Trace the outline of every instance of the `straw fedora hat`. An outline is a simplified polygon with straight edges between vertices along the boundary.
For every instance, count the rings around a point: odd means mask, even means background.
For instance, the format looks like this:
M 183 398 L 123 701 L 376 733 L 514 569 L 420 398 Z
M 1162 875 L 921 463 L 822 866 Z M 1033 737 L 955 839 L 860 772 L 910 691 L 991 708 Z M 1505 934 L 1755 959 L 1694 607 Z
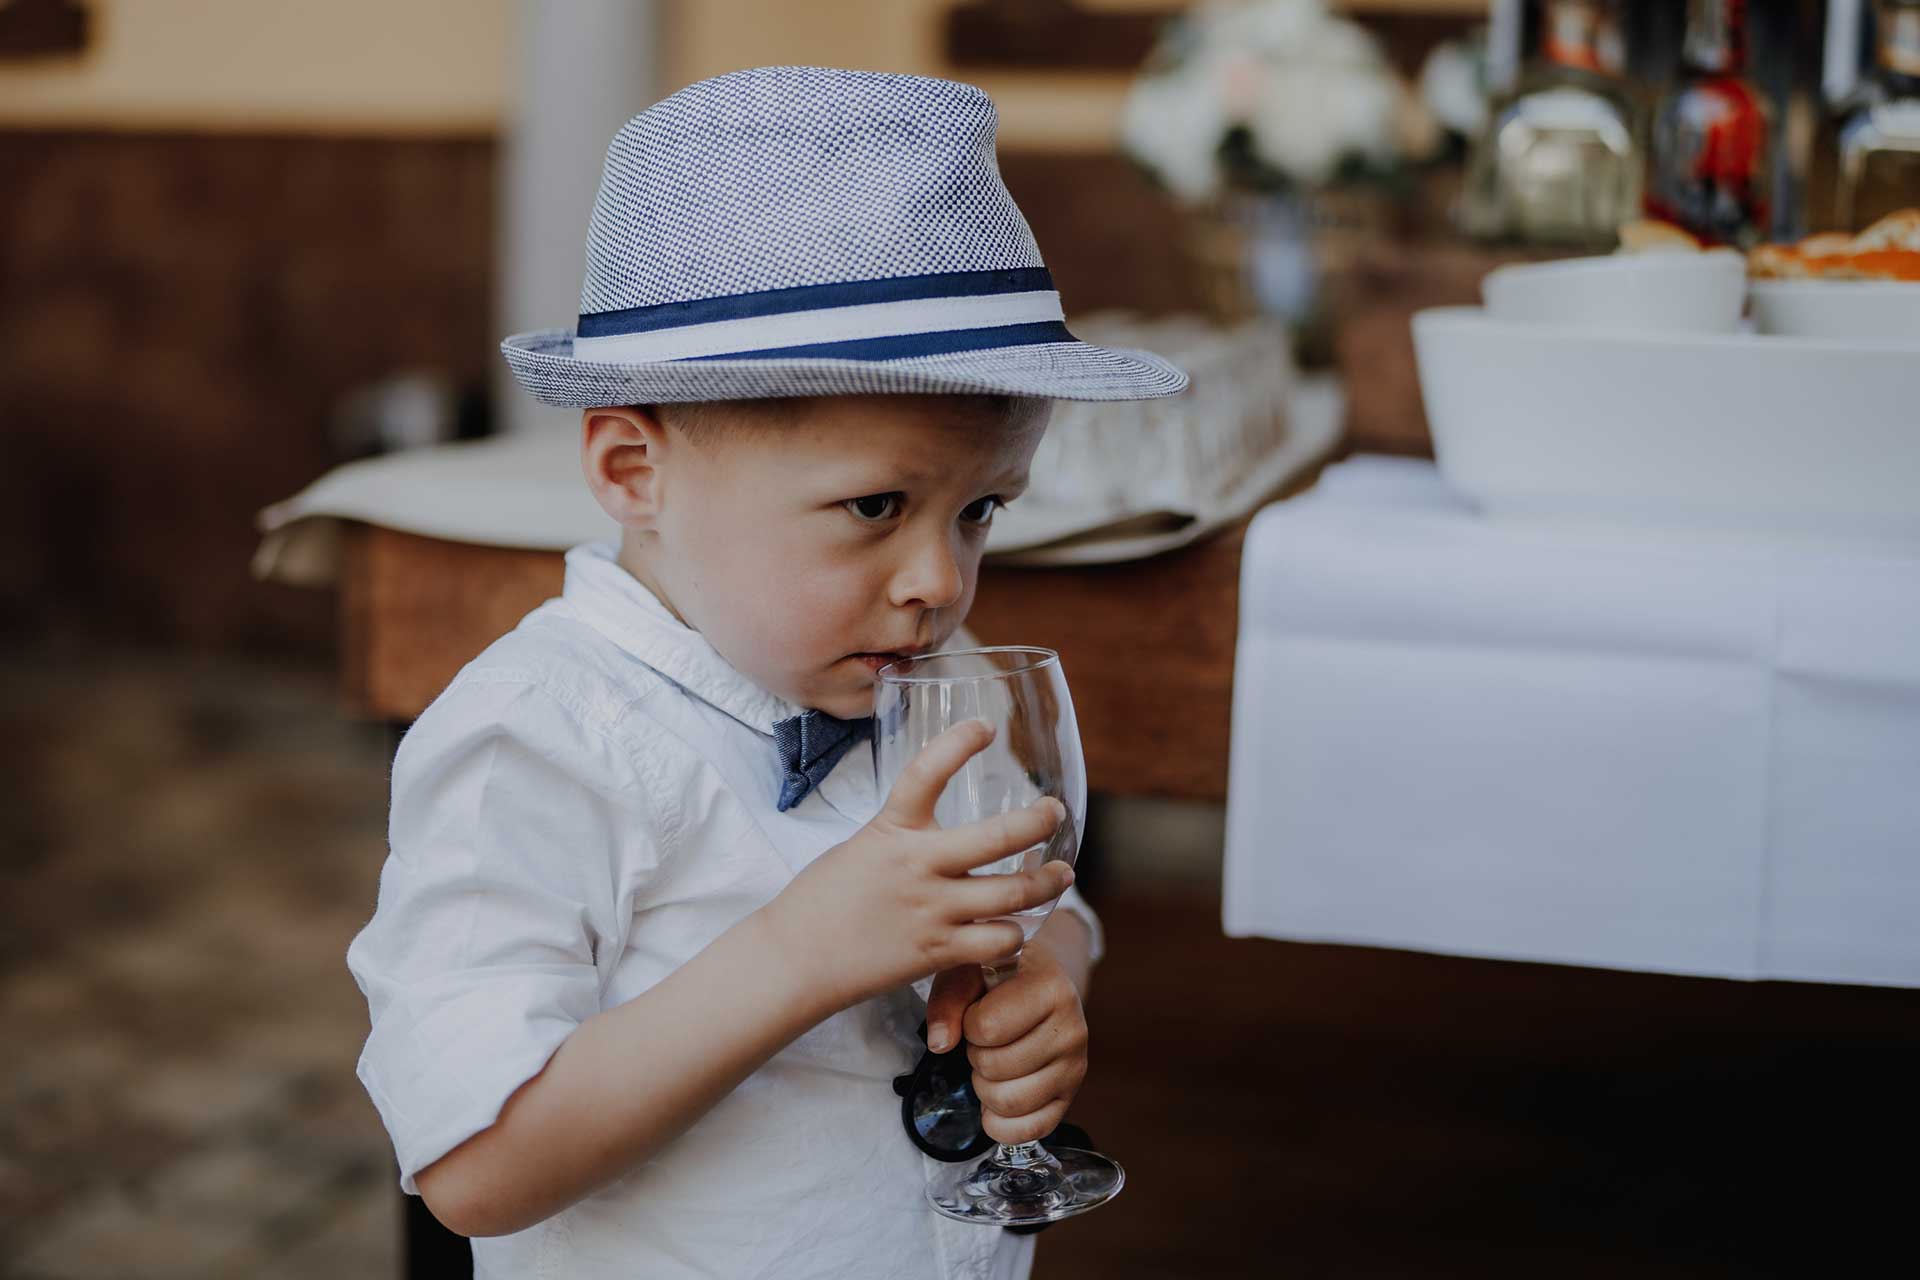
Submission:
M 1083 400 L 1131 400 L 1173 395 L 1188 384 L 1184 372 L 1151 353 L 1082 343 L 1067 329 L 1061 303 L 1029 227 L 1002 182 L 994 151 L 997 114 L 987 94 L 970 85 L 926 77 L 808 67 L 761 67 L 694 83 L 627 121 L 610 144 L 588 232 L 578 325 L 510 336 L 501 347 L 519 383 L 544 404 L 569 407 L 879 392 L 984 392 Z

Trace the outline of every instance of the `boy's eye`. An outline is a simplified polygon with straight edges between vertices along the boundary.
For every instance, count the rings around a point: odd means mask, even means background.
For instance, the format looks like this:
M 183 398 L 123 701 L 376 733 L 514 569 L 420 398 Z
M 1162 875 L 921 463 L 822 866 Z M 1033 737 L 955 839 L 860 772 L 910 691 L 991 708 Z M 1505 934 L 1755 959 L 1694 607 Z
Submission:
M 847 501 L 843 505 L 858 519 L 868 522 L 879 522 L 890 518 L 898 513 L 901 495 L 897 493 L 885 493 L 864 496 Z
M 1003 504 L 999 496 L 989 496 L 975 501 L 962 510 L 962 520 L 974 524 L 987 524 L 994 514 Z

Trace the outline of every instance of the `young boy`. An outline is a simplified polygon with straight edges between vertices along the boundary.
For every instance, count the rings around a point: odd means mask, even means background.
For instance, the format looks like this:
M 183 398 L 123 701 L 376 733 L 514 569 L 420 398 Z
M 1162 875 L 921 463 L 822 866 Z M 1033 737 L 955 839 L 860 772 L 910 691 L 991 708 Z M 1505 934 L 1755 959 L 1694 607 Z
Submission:
M 568 553 L 564 590 L 466 667 L 409 732 L 394 763 L 391 847 L 375 916 L 348 953 L 374 1021 L 359 1071 L 395 1142 L 404 1186 L 473 1243 L 480 1276 L 1022 1277 L 1031 1265 L 1032 1238 L 939 1218 L 923 1199 L 931 1161 L 909 1142 L 890 1083 L 917 1061 L 922 1018 L 935 1051 L 966 1038 L 988 1134 L 1007 1143 L 1043 1137 L 1060 1121 L 1087 1068 L 1082 995 L 1099 946 L 1098 922 L 1072 892 L 1028 946 L 1018 974 L 984 996 L 978 967 L 1015 949 L 1018 927 L 991 918 L 1061 896 L 1072 876 L 1061 863 L 1006 877 L 967 872 L 1046 838 L 1064 815 L 1053 801 L 955 830 L 933 824 L 934 798 L 991 731 L 963 724 L 930 745 L 882 798 L 855 721 L 871 714 L 874 671 L 894 657 L 940 649 L 965 619 L 993 510 L 1020 494 L 1053 397 L 1118 400 L 1177 393 L 1186 377 L 1154 356 L 1082 345 L 1069 334 L 1030 232 L 998 177 L 992 104 L 975 88 L 945 81 L 814 68 L 759 68 L 692 85 L 629 121 L 611 144 L 590 229 L 579 329 L 511 337 L 503 347 L 519 381 L 544 402 L 583 409 L 582 470 L 621 538 Z

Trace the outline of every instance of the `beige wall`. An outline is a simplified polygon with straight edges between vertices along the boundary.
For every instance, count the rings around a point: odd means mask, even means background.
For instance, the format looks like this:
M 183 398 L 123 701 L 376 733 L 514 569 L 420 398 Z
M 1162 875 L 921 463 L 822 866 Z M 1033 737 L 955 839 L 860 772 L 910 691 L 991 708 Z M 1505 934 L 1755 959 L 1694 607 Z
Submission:
M 1004 145 L 1077 151 L 1109 150 L 1116 145 L 1118 118 L 1130 75 L 1116 72 L 1007 73 L 948 67 L 942 56 L 944 13 L 959 0 L 677 0 L 665 69 L 668 90 L 737 67 L 776 63 L 817 64 L 945 76 L 977 83 L 993 97 L 1001 115 L 1000 140 Z M 1489 0 L 1331 0 L 1331 7 L 1351 13 L 1421 13 L 1480 16 Z M 1169 10 L 1182 7 L 1191 0 L 1077 0 L 1087 10 Z
M 0 125 L 229 130 L 286 129 L 315 132 L 448 133 L 487 132 L 497 127 L 505 106 L 512 13 L 510 0 L 87 0 L 93 24 L 91 47 L 81 58 L 0 62 Z
M 291 129 L 315 132 L 493 132 L 508 109 L 517 7 L 513 0 L 88 0 L 94 23 L 92 46 L 81 59 L 0 63 L 0 126 L 43 125 L 145 129 Z M 1001 109 L 1003 143 L 1091 150 L 1109 145 L 1126 77 L 1112 74 L 1010 74 L 952 70 L 941 60 L 942 14 L 955 0 L 666 0 L 670 11 L 663 62 L 665 92 L 725 70 L 771 63 L 806 63 L 956 76 L 980 83 Z M 1082 0 L 1093 7 L 1159 6 L 1168 0 Z
M 1042 75 L 951 69 L 942 59 L 943 15 L 955 0 L 682 0 L 674 6 L 663 87 L 674 90 L 701 78 L 739 67 L 779 63 L 824 65 L 947 76 L 977 83 L 993 97 L 1001 115 L 1000 140 L 1003 145 L 1095 150 L 1111 147 L 1128 77 L 1110 73 L 1051 73 Z M 1082 0 L 1089 8 L 1166 7 L 1171 0 Z
M 493 132 L 510 109 L 516 14 L 514 0 L 88 0 L 95 36 L 83 58 L 0 62 L 0 124 L 121 129 L 304 130 L 320 132 Z M 960 77 L 987 88 L 1000 108 L 1000 139 L 1011 145 L 1100 151 L 1110 145 L 1127 77 L 1110 73 L 993 73 L 948 67 L 941 57 L 941 20 L 955 0 L 668 0 L 663 90 L 759 63 L 810 63 Z M 1092 8 L 1162 8 L 1168 0 L 1082 0 Z
M 516 0 L 86 0 L 96 29 L 92 48 L 79 60 L 0 62 L 0 124 L 237 130 L 288 128 L 316 132 L 494 132 L 510 109 Z M 943 15 L 957 0 L 663 0 L 669 13 L 662 69 L 665 92 L 719 72 L 760 64 L 801 63 L 945 75 L 973 81 L 991 92 L 1002 114 L 1001 141 L 1010 145 L 1096 151 L 1111 147 L 1128 76 L 1118 73 L 1011 73 L 949 68 L 942 56 Z M 1478 11 L 1486 0 L 1335 0 L 1346 10 Z M 1079 0 L 1088 9 L 1166 9 L 1183 0 Z

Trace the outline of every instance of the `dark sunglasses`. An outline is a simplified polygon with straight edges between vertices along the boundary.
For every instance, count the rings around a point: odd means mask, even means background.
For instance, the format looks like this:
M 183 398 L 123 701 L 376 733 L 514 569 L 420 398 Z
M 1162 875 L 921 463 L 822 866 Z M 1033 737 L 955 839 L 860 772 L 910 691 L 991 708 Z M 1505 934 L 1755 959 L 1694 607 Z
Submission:
M 902 1122 L 909 1139 L 924 1154 L 945 1162 L 962 1162 L 982 1156 L 996 1144 L 983 1128 L 981 1104 L 971 1082 L 971 1068 L 964 1039 L 944 1054 L 926 1050 L 911 1073 L 894 1078 L 893 1089 L 902 1100 Z M 1041 1140 L 1043 1146 L 1094 1149 L 1089 1138 L 1079 1127 L 1063 1123 Z M 1036 1232 L 1050 1224 L 1004 1228 L 1021 1235 Z M 923 1021 L 917 1030 L 924 1044 L 928 1028 Z
M 925 1050 L 911 1073 L 894 1078 L 893 1089 L 902 1100 L 902 1122 L 910 1140 L 924 1154 L 945 1162 L 961 1162 L 981 1156 L 995 1144 L 983 1129 L 981 1104 L 971 1082 L 971 1068 L 963 1040 L 945 1054 Z M 917 1031 L 924 1044 L 928 1027 L 923 1021 Z

